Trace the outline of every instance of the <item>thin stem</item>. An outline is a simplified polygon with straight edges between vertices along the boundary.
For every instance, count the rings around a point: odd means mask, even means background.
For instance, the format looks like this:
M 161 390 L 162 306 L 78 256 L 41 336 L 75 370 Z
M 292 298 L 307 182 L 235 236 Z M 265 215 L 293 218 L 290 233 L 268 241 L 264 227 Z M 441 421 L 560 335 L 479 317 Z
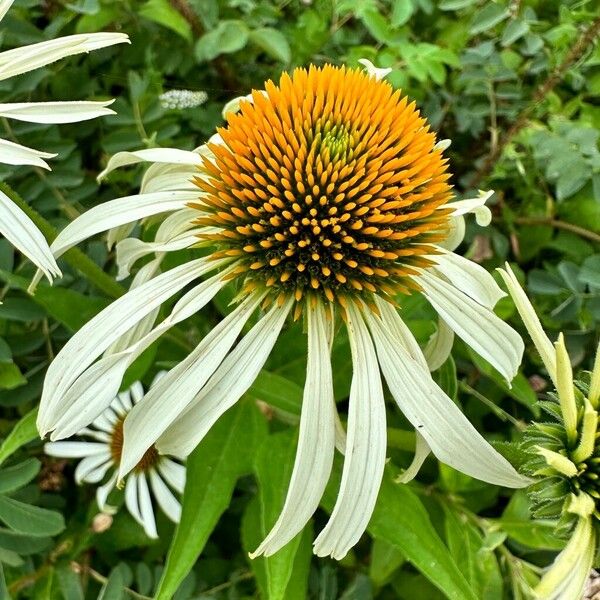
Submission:
M 600 235 L 582 227 L 570 223 L 555 219 L 543 217 L 518 217 L 514 220 L 516 224 L 527 225 L 546 225 L 572 232 L 580 236 L 588 239 L 596 243 L 600 243 Z
M 88 566 L 74 562 L 71 563 L 71 567 L 75 572 L 80 573 L 87 573 L 93 579 L 99 583 L 104 585 L 108 582 L 108 578 Z M 152 598 L 145 595 L 139 593 L 127 587 L 124 587 L 123 590 L 131 597 L 137 600 L 152 600 Z
M 520 421 L 498 406 L 475 389 L 470 386 L 466 383 L 462 381 L 458 383 L 460 388 L 480 401 L 490 408 L 500 419 L 505 421 L 507 420 L 520 430 L 524 430 L 524 425 Z
M 495 148 L 491 148 L 487 157 L 471 181 L 470 187 L 477 188 L 482 180 L 490 174 L 496 161 L 500 158 L 505 148 L 510 142 L 527 124 L 530 117 L 534 111 L 563 78 L 572 66 L 584 55 L 587 50 L 595 41 L 600 32 L 600 16 L 589 27 L 585 29 L 561 63 L 547 78 L 536 91 L 528 105 L 518 115 L 514 123 L 501 139 Z

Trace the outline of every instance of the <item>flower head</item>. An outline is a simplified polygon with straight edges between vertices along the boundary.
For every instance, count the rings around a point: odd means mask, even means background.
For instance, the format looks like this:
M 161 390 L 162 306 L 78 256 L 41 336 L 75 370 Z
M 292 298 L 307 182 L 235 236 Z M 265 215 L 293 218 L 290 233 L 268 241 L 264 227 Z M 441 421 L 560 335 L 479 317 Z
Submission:
M 131 290 L 90 321 L 67 343 L 48 370 L 38 420 L 39 431 L 55 440 L 69 435 L 103 409 L 131 362 L 164 332 L 199 311 L 228 283 L 239 284 L 233 310 L 146 394 L 125 420 L 121 475 L 131 471 L 153 443 L 159 452 L 185 457 L 196 447 L 216 420 L 248 390 L 265 363 L 289 317 L 305 314 L 307 335 L 307 368 L 296 460 L 283 512 L 256 554 L 272 554 L 294 537 L 316 511 L 330 474 L 337 437 L 345 455 L 341 486 L 330 520 L 315 542 L 315 553 L 342 558 L 364 533 L 376 500 L 386 460 L 386 414 L 381 373 L 401 410 L 419 433 L 418 452 L 410 476 L 430 450 L 444 462 L 472 476 L 496 484 L 518 487 L 528 483 L 475 430 L 454 402 L 435 384 L 429 372 L 447 360 L 455 332 L 510 380 L 516 372 L 524 346 L 519 336 L 493 313 L 494 304 L 504 295 L 488 272 L 443 246 L 457 247 L 463 215 L 473 210 L 484 211 L 485 195 L 455 204 L 450 199 L 443 149 L 411 103 L 378 78 L 383 73 L 327 66 L 299 70 L 226 107 L 227 125 L 195 152 L 161 149 L 119 153 L 112 158 L 102 176 L 116 167 L 143 161 L 153 162 L 143 179 L 141 194 L 111 201 L 85 213 L 60 234 L 51 247 L 57 256 L 86 237 L 110 229 L 122 276 L 143 256 L 153 257 L 136 273 Z M 346 436 L 338 435 L 330 351 L 336 325 L 345 323 L 353 368 Z M 439 314 L 439 329 L 424 354 L 396 308 L 405 294 L 418 289 Z M 166 252 L 200 244 L 208 245 L 208 253 L 161 274 L 158 269 Z M 135 221 L 169 212 L 151 243 L 127 237 Z M 161 303 L 188 287 L 166 318 L 155 323 Z M 257 322 L 239 339 L 247 321 L 258 312 Z
M 103 513 L 112 514 L 115 509 L 106 503 L 109 495 L 116 485 L 119 465 L 123 449 L 123 422 L 135 403 L 143 398 L 144 392 L 142 385 L 137 381 L 130 389 L 119 394 L 103 412 L 87 427 L 78 432 L 77 436 L 91 441 L 63 441 L 46 443 L 44 449 L 47 455 L 66 458 L 83 458 L 75 470 L 75 479 L 77 483 L 97 484 L 106 479 L 105 483 L 99 486 L 96 494 L 98 506 Z M 151 538 L 157 538 L 157 531 L 150 491 L 166 516 L 175 523 L 179 522 L 181 511 L 180 504 L 170 488 L 181 494 L 185 484 L 185 468 L 179 463 L 159 454 L 153 444 L 146 451 L 125 480 L 125 503 L 129 512 Z
M 129 41 L 127 35 L 120 33 L 92 33 L 72 35 L 5 51 L 0 53 L 0 81 L 19 75 L 55 62 L 65 57 Z M 4 192 L 0 191 L 0 234 L 21 251 L 42 271 L 50 281 L 61 274 L 44 237 L 31 220 Z M 35 123 L 57 124 L 77 122 L 115 113 L 107 107 L 114 101 L 39 102 L 0 103 L 0 117 Z M 50 169 L 45 160 L 56 156 L 0 138 L 0 163 L 11 165 L 29 165 Z M 14 0 L 5 0 L 0 3 L 0 21 L 4 17 Z
M 579 600 L 594 559 L 600 524 L 600 445 L 597 434 L 600 423 L 600 345 L 597 352 L 593 370 L 588 381 L 575 380 L 562 333 L 554 345 L 548 339 L 532 306 L 510 267 L 506 264 L 506 270 L 499 270 L 548 372 L 553 380 L 556 388 L 540 406 L 552 417 L 550 422 L 532 423 L 525 432 L 522 446 L 525 454 L 522 471 L 534 479 L 528 490 L 532 514 L 537 518 L 558 520 L 557 535 L 570 537 L 567 545 L 544 576 L 535 591 L 537 597 L 549 600 Z

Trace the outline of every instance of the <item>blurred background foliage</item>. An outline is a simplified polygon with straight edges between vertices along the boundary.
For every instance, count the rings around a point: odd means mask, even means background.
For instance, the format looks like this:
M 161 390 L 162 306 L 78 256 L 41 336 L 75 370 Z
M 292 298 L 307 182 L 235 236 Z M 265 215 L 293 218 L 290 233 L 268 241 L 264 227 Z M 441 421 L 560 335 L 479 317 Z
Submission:
M 3 101 L 115 98 L 116 116 L 59 128 L 1 120 L 2 136 L 58 154 L 50 171 L 1 168 L 0 176 L 58 230 L 96 203 L 137 192 L 143 169 L 122 169 L 99 186 L 95 178 L 114 152 L 157 146 L 197 148 L 221 125 L 223 104 L 287 70 L 313 62 L 355 65 L 360 57 L 394 70 L 388 79 L 415 100 L 440 137 L 452 139 L 449 155 L 458 198 L 482 189 L 494 189 L 492 226 L 482 229 L 470 222 L 462 251 L 491 270 L 509 260 L 515 266 L 552 338 L 562 329 L 578 369 L 590 369 L 600 320 L 600 45 L 600 13 L 596 2 L 581 0 L 84 0 L 18 0 L 2 22 L 0 44 L 5 49 L 68 34 L 107 30 L 126 31 L 133 44 L 71 59 L 0 84 Z M 168 521 L 159 521 L 160 540 L 152 542 L 123 510 L 105 532 L 96 531 L 94 489 L 75 487 L 71 463 L 44 457 L 33 426 L 45 368 L 67 337 L 123 290 L 118 283 L 97 288 L 62 260 L 65 276 L 54 289 L 42 285 L 34 298 L 25 292 L 33 268 L 0 239 L 0 435 L 5 439 L 0 448 L 0 597 L 78 600 L 84 598 L 145 598 L 154 594 L 160 581 L 160 598 L 379 599 L 521 599 L 564 542 L 554 536 L 552 522 L 531 522 L 524 496 L 477 482 L 429 459 L 415 483 L 403 487 L 392 478 L 411 461 L 415 438 L 404 418 L 389 404 L 389 465 L 369 534 L 341 563 L 311 557 L 312 531 L 308 530 L 274 558 L 249 561 L 247 556 L 281 507 L 291 469 L 305 367 L 305 339 L 300 325 L 290 327 L 245 401 L 228 413 L 190 458 L 183 521 L 176 533 Z M 522 372 L 509 389 L 492 368 L 457 341 L 451 358 L 433 376 L 490 440 L 515 440 L 526 421 L 540 414 L 535 400 L 548 386 L 538 357 L 528 344 Z M 126 382 L 149 381 L 158 369 L 173 366 L 228 309 L 226 292 L 207 310 L 188 321 L 181 333 L 152 346 L 129 370 Z M 433 314 L 418 294 L 402 300 L 403 315 L 422 344 L 435 328 Z M 336 398 L 344 409 L 351 377 L 346 340 L 338 335 L 333 353 Z M 100 238 L 81 248 L 106 272 L 115 274 L 114 256 Z M 160 96 L 174 90 L 192 90 L 199 105 L 186 108 Z M 524 333 L 511 301 L 503 299 L 497 312 Z M 168 257 L 166 267 L 185 261 L 187 252 Z M 335 480 L 322 508 L 331 511 Z M 315 516 L 315 529 L 323 525 L 325 511 Z

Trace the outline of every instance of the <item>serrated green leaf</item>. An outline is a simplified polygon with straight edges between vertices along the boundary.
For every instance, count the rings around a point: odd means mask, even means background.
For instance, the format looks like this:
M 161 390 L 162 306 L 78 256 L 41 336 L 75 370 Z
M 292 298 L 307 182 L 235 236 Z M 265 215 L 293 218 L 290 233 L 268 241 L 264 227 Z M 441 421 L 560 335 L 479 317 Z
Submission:
M 65 527 L 63 516 L 57 512 L 24 503 L 9 497 L 0 495 L 0 520 L 16 532 L 37 537 L 51 536 L 56 535 L 62 531 Z
M 257 45 L 273 58 L 287 64 L 291 61 L 291 50 L 286 37 L 281 32 L 269 27 L 265 27 L 251 31 L 249 37 L 250 41 Z
M 36 424 L 38 410 L 36 407 L 20 419 L 13 428 L 10 433 L 0 446 L 0 465 L 19 448 L 33 440 L 38 438 L 38 434 Z
M 266 422 L 254 404 L 249 402 L 242 402 L 224 415 L 210 431 L 187 461 L 187 477 L 182 506 L 182 515 L 167 557 L 166 565 L 156 593 L 156 600 L 170 600 L 182 581 L 191 569 L 222 514 L 229 505 L 237 479 L 251 470 L 253 454 L 266 432 Z

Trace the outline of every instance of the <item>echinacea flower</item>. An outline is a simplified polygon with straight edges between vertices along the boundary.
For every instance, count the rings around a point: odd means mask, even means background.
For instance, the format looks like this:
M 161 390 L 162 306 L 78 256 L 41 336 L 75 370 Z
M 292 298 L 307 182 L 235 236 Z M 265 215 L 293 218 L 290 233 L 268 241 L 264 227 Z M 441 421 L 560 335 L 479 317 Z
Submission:
M 532 423 L 525 432 L 523 446 L 526 458 L 522 470 L 533 478 L 533 484 L 528 489 L 533 517 L 545 519 L 558 519 L 556 533 L 560 536 L 570 536 L 566 546 L 543 576 L 533 594 L 541 600 L 580 600 L 597 552 L 600 527 L 600 444 L 598 438 L 600 419 L 600 345 L 597 352 L 594 366 L 589 382 L 574 381 L 571 364 L 562 333 L 554 346 L 544 331 L 533 307 L 508 264 L 505 270 L 498 270 L 506 284 L 534 344 L 557 390 L 541 405 L 552 418 L 551 422 Z
M 44 447 L 45 453 L 50 456 L 66 458 L 82 458 L 74 472 L 76 483 L 99 484 L 104 480 L 107 480 L 97 488 L 96 495 L 97 502 L 101 512 L 112 513 L 114 508 L 107 504 L 108 496 L 117 484 L 118 469 L 123 447 L 123 422 L 133 406 L 143 398 L 144 390 L 140 382 L 135 382 L 131 388 L 118 394 L 107 408 L 87 427 L 78 432 L 76 436 L 85 440 L 52 442 L 46 443 Z M 127 477 L 124 490 L 125 504 L 129 512 L 151 538 L 157 538 L 155 514 L 151 497 L 154 496 L 156 503 L 171 521 L 178 523 L 181 515 L 181 505 L 172 490 L 179 494 L 183 493 L 186 475 L 185 466 L 167 457 L 159 454 L 154 446 L 150 446 Z
M 247 391 L 266 361 L 288 317 L 306 316 L 308 359 L 297 454 L 287 498 L 280 518 L 256 554 L 273 554 L 300 531 L 317 508 L 330 474 L 334 454 L 336 419 L 330 351 L 336 320 L 341 316 L 348 332 L 353 367 L 342 482 L 331 518 L 315 542 L 315 554 L 342 558 L 364 533 L 376 500 L 386 460 L 386 419 L 381 371 L 397 404 L 419 433 L 419 463 L 430 450 L 442 461 L 474 477 L 499 485 L 519 487 L 527 482 L 471 425 L 454 402 L 433 382 L 425 357 L 395 306 L 410 291 L 421 291 L 440 316 L 440 333 L 427 353 L 440 365 L 450 352 L 454 331 L 510 380 L 515 374 L 524 348 L 520 336 L 494 314 L 493 307 L 503 293 L 486 270 L 443 247 L 444 242 L 455 248 L 462 215 L 476 209 L 486 221 L 485 196 L 452 203 L 444 150 L 412 103 L 382 79 L 379 71 L 326 66 L 298 70 L 227 106 L 227 125 L 197 152 L 157 149 L 118 153 L 106 169 L 142 161 L 155 161 L 144 178 L 141 195 L 114 200 L 89 211 L 64 229 L 52 246 L 56 256 L 88 236 L 112 228 L 123 276 L 141 256 L 155 255 L 134 287 L 88 323 L 67 343 L 48 370 L 38 420 L 39 433 L 58 440 L 86 423 L 102 410 L 132 361 L 166 330 L 199 311 L 228 283 L 238 283 L 237 306 L 149 392 L 126 419 L 121 475 L 126 475 L 153 442 L 160 452 L 184 457 L 194 449 L 215 421 Z M 163 254 L 200 243 L 210 248 L 210 254 L 156 275 Z M 137 220 L 169 211 L 152 243 L 126 237 Z M 157 307 L 188 285 L 193 284 L 164 320 L 154 326 Z M 249 317 L 264 310 L 255 325 L 236 343 Z
M 129 41 L 127 35 L 120 33 L 91 33 L 66 36 L 5 51 L 0 53 L 0 81 L 34 70 L 69 56 Z M 31 220 L 6 194 L 0 191 L 0 234 L 32 261 L 45 274 L 49 281 L 62 275 L 44 237 Z M 33 123 L 56 124 L 79 122 L 115 113 L 107 107 L 115 100 L 108 101 L 38 102 L 0 103 L 0 117 Z M 11 165 L 29 165 L 50 169 L 45 160 L 57 155 L 27 147 L 5 139 L 0 139 L 0 163 Z M 0 21 L 1 21 L 15 0 L 0 0 Z

